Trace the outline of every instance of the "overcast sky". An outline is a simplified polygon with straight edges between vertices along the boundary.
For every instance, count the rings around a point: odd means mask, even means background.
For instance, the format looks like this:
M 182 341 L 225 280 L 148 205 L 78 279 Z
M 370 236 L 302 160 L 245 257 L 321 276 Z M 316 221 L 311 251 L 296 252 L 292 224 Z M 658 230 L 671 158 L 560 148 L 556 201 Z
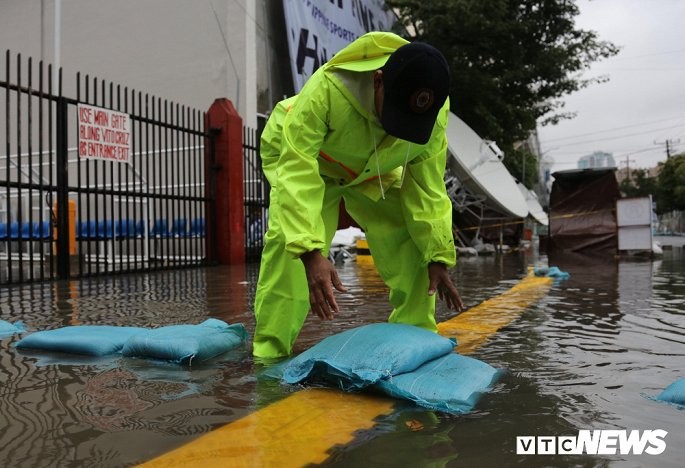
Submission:
M 539 132 L 542 154 L 554 160 L 553 171 L 576 169 L 578 158 L 596 151 L 604 151 L 613 154 L 618 167 L 651 167 L 666 159 L 666 140 L 672 140 L 674 153 L 685 152 L 685 0 L 576 0 L 581 13 L 577 18 L 577 27 L 596 31 L 601 39 L 610 41 L 622 48 L 614 58 L 596 63 L 585 77 L 606 75 L 611 79 L 606 83 L 596 84 L 564 98 L 566 104 L 564 111 L 578 113 L 574 119 L 562 121 L 559 125 L 540 127 Z

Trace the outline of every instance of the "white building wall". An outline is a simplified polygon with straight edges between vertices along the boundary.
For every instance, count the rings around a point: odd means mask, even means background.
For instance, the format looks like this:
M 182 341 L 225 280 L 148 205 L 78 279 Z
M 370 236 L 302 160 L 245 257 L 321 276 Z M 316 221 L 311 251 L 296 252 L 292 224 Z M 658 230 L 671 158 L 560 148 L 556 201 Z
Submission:
M 41 58 L 51 64 L 55 59 L 54 15 L 56 2 L 61 2 L 60 60 L 65 79 L 64 94 L 74 96 L 76 71 L 95 77 L 201 110 L 207 109 L 216 98 L 226 97 L 232 101 L 247 123 L 255 121 L 257 87 L 255 77 L 260 74 L 257 56 L 256 31 L 264 26 L 255 27 L 255 0 L 1 0 L 0 5 L 0 50 L 11 50 L 13 62 L 15 53 L 33 57 L 35 66 Z

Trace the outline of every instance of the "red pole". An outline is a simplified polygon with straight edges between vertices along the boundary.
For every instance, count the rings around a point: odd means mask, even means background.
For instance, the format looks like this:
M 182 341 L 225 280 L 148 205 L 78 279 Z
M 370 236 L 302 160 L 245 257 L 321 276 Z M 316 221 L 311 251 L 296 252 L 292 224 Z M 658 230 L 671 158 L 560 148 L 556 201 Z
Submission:
M 212 160 L 211 149 L 206 152 L 205 170 L 207 174 L 205 184 L 207 195 L 214 198 L 214 210 L 209 209 L 206 216 L 207 242 L 207 257 L 210 262 L 216 261 L 221 264 L 241 264 L 245 262 L 243 175 L 243 124 L 242 119 L 228 99 L 219 97 L 210 107 L 207 113 L 208 130 L 214 134 L 214 156 Z M 212 184 L 212 172 L 215 178 Z

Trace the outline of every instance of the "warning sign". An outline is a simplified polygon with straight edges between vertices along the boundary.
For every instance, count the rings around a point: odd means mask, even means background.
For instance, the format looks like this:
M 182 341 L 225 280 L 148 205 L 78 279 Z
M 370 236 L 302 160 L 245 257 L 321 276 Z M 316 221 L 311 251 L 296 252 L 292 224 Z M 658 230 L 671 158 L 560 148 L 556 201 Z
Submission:
M 79 137 L 78 152 L 80 158 L 98 159 L 119 162 L 129 162 L 131 151 L 131 122 L 128 114 L 83 104 L 77 104 Z

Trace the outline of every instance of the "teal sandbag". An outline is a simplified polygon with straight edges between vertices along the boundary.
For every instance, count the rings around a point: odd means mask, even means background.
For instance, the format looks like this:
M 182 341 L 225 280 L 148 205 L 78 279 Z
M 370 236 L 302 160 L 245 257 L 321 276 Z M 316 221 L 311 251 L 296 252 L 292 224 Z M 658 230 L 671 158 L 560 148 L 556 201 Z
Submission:
M 16 343 L 16 348 L 59 352 L 92 356 L 103 356 L 115 354 L 121 351 L 124 344 L 130 338 L 146 331 L 146 328 L 99 325 L 77 325 L 36 332 L 25 337 Z
M 570 279 L 570 274 L 561 270 L 555 266 L 550 267 L 539 267 L 534 269 L 535 276 L 542 277 L 546 277 L 555 278 L 561 280 Z
M 194 361 L 203 361 L 222 354 L 243 344 L 247 339 L 247 332 L 242 324 L 229 325 L 221 320 L 210 318 L 200 324 L 194 325 L 186 324 L 166 326 L 149 330 L 133 337 L 124 344 L 122 354 L 127 357 L 151 358 L 175 362 L 181 364 L 190 364 Z
M 483 393 L 487 392 L 498 379 L 502 372 L 482 361 L 455 353 L 451 353 L 426 363 L 412 372 L 396 375 L 387 380 L 380 381 L 374 387 L 395 398 L 410 400 L 423 407 L 434 410 L 452 413 L 464 413 L 472 410 Z
M 22 321 L 15 322 L 14 324 L 0 319 L 0 337 L 12 335 L 16 333 L 20 333 L 25 331 Z
M 328 337 L 291 360 L 285 366 L 282 379 L 285 383 L 294 384 L 309 380 L 321 380 L 345 390 L 359 389 L 391 376 L 412 371 L 426 362 L 453 351 L 455 343 L 451 340 L 437 334 L 415 326 L 393 323 L 377 323 L 348 330 Z
M 674 382 L 664 389 L 656 398 L 658 400 L 683 406 L 685 406 L 685 377 Z

